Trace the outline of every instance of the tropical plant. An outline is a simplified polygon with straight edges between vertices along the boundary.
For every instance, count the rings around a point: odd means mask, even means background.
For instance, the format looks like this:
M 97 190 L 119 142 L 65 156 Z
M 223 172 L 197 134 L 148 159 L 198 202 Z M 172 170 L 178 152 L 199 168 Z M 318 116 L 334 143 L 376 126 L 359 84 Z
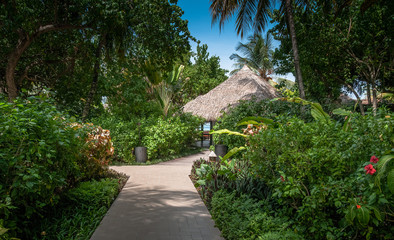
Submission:
M 183 83 L 181 76 L 184 68 L 183 64 L 178 66 L 174 66 L 172 71 L 168 73 L 168 76 L 160 83 L 156 86 L 154 87 L 155 93 L 157 97 L 157 101 L 164 116 L 167 117 L 170 111 L 173 104 L 173 100 L 176 94 L 182 89 Z
M 273 71 L 272 54 L 273 56 L 272 43 L 272 37 L 268 31 L 264 40 L 261 34 L 255 34 L 249 37 L 248 38 L 248 42 L 246 43 L 239 42 L 235 50 L 240 52 L 242 56 L 233 53 L 230 57 L 231 60 L 235 60 L 237 63 L 235 64 L 236 68 L 230 73 L 233 74 L 241 69 L 245 64 L 255 71 L 264 79 L 268 81 L 268 75 L 272 73 Z
M 184 65 L 174 65 L 170 72 L 163 72 L 157 68 L 150 62 L 146 61 L 143 67 L 143 71 L 145 75 L 145 79 L 147 83 L 147 91 L 152 95 L 159 106 L 162 113 L 166 118 L 171 109 L 175 95 L 181 90 L 184 83 L 182 76 Z
M 251 0 L 234 1 L 218 0 L 210 0 L 211 4 L 210 8 L 212 16 L 213 23 L 219 21 L 220 29 L 227 20 L 235 14 L 237 14 L 236 25 L 237 34 L 239 34 L 243 37 L 244 32 L 248 31 L 252 25 L 254 32 L 259 32 L 264 29 L 268 22 L 268 16 L 271 7 L 274 7 L 275 1 Z M 305 99 L 305 94 L 301 71 L 296 34 L 293 13 L 293 0 L 282 0 L 281 3 L 280 8 L 282 15 L 286 15 L 286 22 L 289 30 L 289 34 L 291 39 L 294 59 L 294 63 L 300 98 Z

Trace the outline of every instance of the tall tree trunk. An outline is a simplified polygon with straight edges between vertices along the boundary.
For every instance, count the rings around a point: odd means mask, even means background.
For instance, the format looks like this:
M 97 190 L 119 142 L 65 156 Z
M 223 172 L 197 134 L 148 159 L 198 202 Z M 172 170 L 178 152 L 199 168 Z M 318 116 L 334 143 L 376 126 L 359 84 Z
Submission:
M 297 84 L 298 84 L 300 98 L 305 99 L 305 94 L 304 87 L 301 70 L 300 65 L 300 61 L 298 48 L 295 29 L 293 14 L 292 5 L 292 0 L 285 0 L 285 8 L 287 19 L 288 26 L 289 28 L 292 45 L 292 47 L 294 58 L 294 63 L 296 75 Z
M 18 62 L 20 58 L 24 52 L 30 45 L 34 39 L 35 37 L 31 37 L 27 36 L 22 39 L 19 39 L 17 45 L 13 51 L 9 54 L 6 69 L 6 73 L 5 75 L 9 101 L 12 102 L 18 95 L 18 90 L 17 85 L 15 81 L 15 70 Z
M 377 112 L 377 92 L 375 80 L 373 80 L 372 83 L 372 103 L 373 111 L 373 115 L 376 116 Z
M 83 121 L 85 121 L 86 117 L 87 117 L 90 111 L 91 104 L 93 101 L 94 97 L 96 94 L 98 86 L 98 80 L 100 69 L 101 52 L 104 43 L 105 35 L 103 35 L 100 40 L 95 53 L 95 62 L 93 71 L 93 75 L 92 79 L 91 86 L 83 111 L 82 116 Z
M 63 25 L 59 25 L 47 24 L 49 25 L 39 26 L 36 31 L 31 34 L 24 34 L 22 29 L 19 29 L 19 33 L 20 37 L 19 36 L 18 42 L 14 50 L 9 54 L 6 69 L 6 82 L 9 100 L 10 102 L 14 100 L 18 95 L 18 90 L 17 85 L 15 81 L 15 73 L 16 67 L 20 58 L 25 51 L 31 44 L 32 42 L 42 34 L 47 32 L 54 31 L 70 29 L 82 29 L 87 27 L 81 26 Z
M 367 97 L 368 105 L 371 105 L 371 92 L 370 85 L 367 81 Z
M 347 86 L 353 93 L 356 97 L 358 105 L 359 105 L 361 114 L 364 115 L 365 115 L 365 113 L 363 105 L 361 100 L 357 92 L 350 84 L 346 84 Z

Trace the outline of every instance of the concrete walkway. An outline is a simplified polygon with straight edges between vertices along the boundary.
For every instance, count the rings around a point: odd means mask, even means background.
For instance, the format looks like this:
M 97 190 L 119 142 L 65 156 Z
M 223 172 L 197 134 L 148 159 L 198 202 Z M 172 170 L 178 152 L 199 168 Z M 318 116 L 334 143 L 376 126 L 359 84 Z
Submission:
M 214 223 L 206 207 L 198 194 L 189 177 L 193 161 L 202 158 L 208 159 L 209 150 L 201 153 L 150 166 L 116 166 L 111 168 L 117 171 L 122 172 L 130 176 L 128 181 L 125 186 L 92 236 L 91 240 L 190 240 L 212 240 L 221 239 L 219 230 L 214 227 Z

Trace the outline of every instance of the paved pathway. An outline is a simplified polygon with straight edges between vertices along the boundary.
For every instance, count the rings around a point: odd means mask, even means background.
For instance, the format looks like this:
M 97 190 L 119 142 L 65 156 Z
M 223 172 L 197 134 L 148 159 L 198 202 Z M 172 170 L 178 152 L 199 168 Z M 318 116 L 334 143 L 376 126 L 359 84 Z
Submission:
M 117 166 L 112 168 L 117 171 L 122 172 L 130 176 L 130 178 L 102 221 L 90 240 L 187 240 L 212 240 L 221 239 L 219 230 L 214 227 L 214 223 L 208 211 L 194 187 L 189 177 L 190 172 L 193 161 L 202 158 L 208 159 L 208 150 L 201 153 L 150 166 Z

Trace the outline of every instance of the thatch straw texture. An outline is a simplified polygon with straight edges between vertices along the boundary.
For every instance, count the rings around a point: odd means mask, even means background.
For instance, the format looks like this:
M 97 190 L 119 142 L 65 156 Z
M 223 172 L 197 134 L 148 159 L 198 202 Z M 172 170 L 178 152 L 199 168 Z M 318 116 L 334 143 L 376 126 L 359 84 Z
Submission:
M 236 106 L 240 100 L 251 100 L 254 96 L 257 100 L 277 98 L 278 94 L 275 88 L 271 86 L 268 82 L 256 74 L 245 65 L 242 69 L 206 94 L 199 96 L 185 105 L 183 109 L 184 112 L 188 112 L 201 117 L 209 121 L 214 121 L 220 117 L 223 113 L 228 111 L 230 107 Z

